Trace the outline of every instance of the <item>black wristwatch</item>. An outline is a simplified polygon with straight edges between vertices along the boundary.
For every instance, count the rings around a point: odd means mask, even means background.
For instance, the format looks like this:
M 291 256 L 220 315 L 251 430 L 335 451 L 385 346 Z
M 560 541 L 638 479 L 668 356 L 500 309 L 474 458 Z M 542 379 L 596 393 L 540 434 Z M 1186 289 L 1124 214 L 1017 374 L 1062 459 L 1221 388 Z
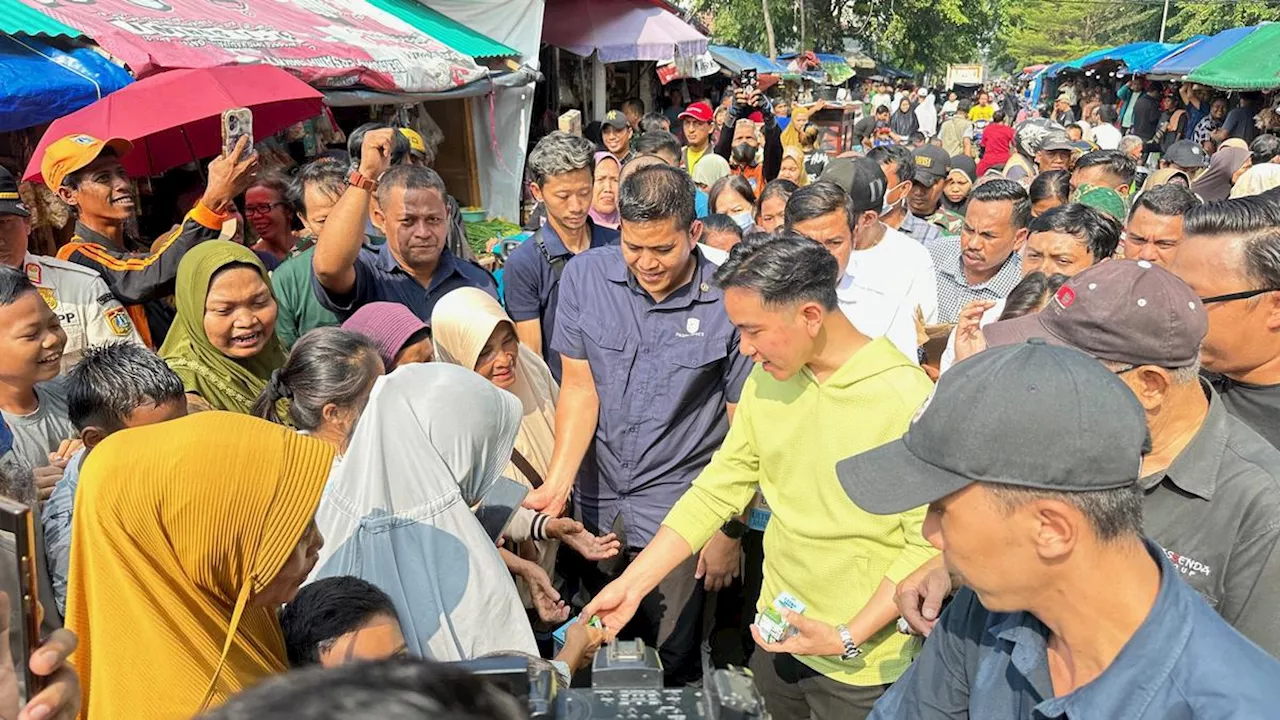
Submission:
M 735 540 L 739 540 L 743 538 L 749 529 L 748 525 L 735 518 L 730 520 L 721 527 L 721 532 L 731 539 Z

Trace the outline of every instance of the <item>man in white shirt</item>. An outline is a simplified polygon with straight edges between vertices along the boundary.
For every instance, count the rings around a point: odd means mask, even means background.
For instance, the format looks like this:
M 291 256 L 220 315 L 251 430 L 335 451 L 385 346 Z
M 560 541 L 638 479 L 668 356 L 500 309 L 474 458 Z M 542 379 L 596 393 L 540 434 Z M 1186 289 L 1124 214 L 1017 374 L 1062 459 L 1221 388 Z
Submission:
M 831 161 L 819 182 L 797 191 L 787 203 L 786 226 L 825 245 L 837 259 L 840 272 L 837 296 L 841 309 L 860 332 L 874 338 L 885 336 L 913 362 L 918 362 L 918 341 L 915 319 L 918 312 L 928 324 L 936 321 L 937 309 L 936 283 L 931 258 L 925 247 L 880 221 L 887 181 L 877 162 L 864 158 L 841 158 Z
M 1021 249 L 1023 278 L 1037 272 L 1050 276 L 1058 274 L 1070 277 L 1114 255 L 1120 240 L 1122 227 L 1117 220 L 1088 206 L 1075 203 L 1048 210 L 1030 223 L 1028 239 Z M 965 358 L 957 356 L 958 334 L 970 330 L 976 331 L 1000 319 L 1006 307 L 1007 296 L 996 301 L 975 301 L 966 307 L 956 328 L 952 332 L 940 363 L 940 372 L 946 372 L 957 361 Z M 967 314 L 975 311 L 980 302 L 984 308 L 976 328 L 966 322 Z M 1019 287 L 1015 287 L 1010 296 L 1019 292 Z
M 1114 126 L 1117 116 L 1114 108 L 1105 104 L 1096 109 L 1097 121 L 1092 128 L 1093 141 L 1101 150 L 1116 150 L 1123 136 L 1120 130 Z

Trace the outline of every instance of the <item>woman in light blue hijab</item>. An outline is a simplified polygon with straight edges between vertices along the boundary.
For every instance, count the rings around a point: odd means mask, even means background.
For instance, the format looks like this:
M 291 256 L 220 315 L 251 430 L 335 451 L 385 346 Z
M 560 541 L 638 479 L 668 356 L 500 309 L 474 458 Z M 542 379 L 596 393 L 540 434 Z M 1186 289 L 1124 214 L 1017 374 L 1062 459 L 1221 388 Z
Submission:
M 530 625 L 512 579 L 498 551 L 472 511 L 509 462 L 523 413 L 520 401 L 470 370 L 452 365 L 433 363 L 408 365 L 377 380 L 345 454 L 333 469 L 315 520 L 326 541 L 312 579 L 349 574 L 377 585 L 393 599 L 410 653 L 442 661 L 464 660 L 495 652 L 538 653 Z

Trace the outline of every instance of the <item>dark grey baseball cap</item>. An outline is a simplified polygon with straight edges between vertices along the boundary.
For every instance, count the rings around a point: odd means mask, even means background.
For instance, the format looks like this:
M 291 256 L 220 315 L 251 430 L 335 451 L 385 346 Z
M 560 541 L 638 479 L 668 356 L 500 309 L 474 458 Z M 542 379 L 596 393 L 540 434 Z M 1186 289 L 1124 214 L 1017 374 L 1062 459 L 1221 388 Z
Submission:
M 864 156 L 854 158 L 837 158 L 830 161 L 820 176 L 820 181 L 829 181 L 844 189 L 852 198 L 856 213 L 861 213 L 871 209 L 879 211 L 882 207 L 887 186 L 887 180 L 878 163 Z
M 979 481 L 1061 492 L 1098 491 L 1132 486 L 1139 479 L 1142 456 L 1150 448 L 1144 412 L 1129 387 L 1094 359 L 1075 350 L 1034 339 L 1026 343 L 989 349 L 963 361 L 944 374 L 903 438 L 836 463 L 837 475 L 846 493 L 861 509 L 874 514 L 895 514 L 931 503 Z
M 1179 140 L 1171 145 L 1162 158 L 1172 165 L 1183 168 L 1195 169 L 1207 167 L 1210 163 L 1211 159 L 1200 143 L 1190 140 Z
M 1138 366 L 1149 365 L 1170 369 L 1187 367 L 1197 362 L 1201 344 L 1208 330 L 1207 312 L 1195 292 L 1174 274 L 1147 261 L 1119 260 L 1112 259 L 1084 270 L 1063 285 L 1041 312 L 989 325 L 981 330 L 990 346 L 1022 343 L 1033 337 L 1044 338 L 1047 342 L 1072 347 L 1099 359 Z

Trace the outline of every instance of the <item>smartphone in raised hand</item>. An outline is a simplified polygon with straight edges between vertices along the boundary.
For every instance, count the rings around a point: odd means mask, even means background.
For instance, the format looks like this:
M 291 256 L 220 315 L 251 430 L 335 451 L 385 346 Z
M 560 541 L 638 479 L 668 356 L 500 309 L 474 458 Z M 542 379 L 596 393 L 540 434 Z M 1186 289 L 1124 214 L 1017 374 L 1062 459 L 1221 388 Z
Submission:
M 240 138 L 247 137 L 248 141 L 247 145 L 251 153 L 254 144 L 252 111 L 248 108 L 241 107 L 227 110 L 223 112 L 221 117 L 222 137 L 222 154 L 230 158 Z
M 28 505 L 6 497 L 0 497 L 0 712 L 22 707 L 44 687 L 44 679 L 30 672 L 30 658 L 40 645 L 40 619 L 33 513 Z

